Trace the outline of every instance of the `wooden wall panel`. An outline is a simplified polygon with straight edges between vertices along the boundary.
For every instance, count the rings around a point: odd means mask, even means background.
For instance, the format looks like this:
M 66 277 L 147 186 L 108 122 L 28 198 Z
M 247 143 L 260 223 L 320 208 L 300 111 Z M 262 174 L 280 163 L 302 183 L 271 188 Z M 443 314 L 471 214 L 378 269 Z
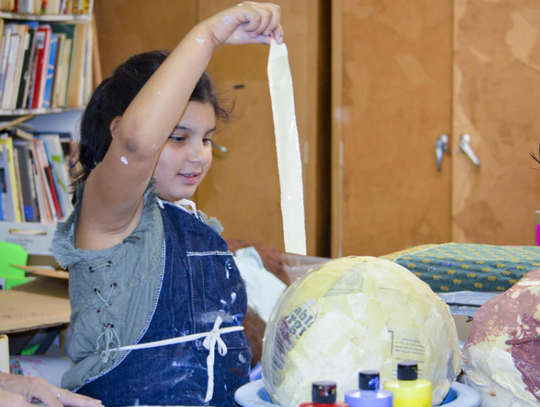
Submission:
M 526 0 L 504 0 L 495 2 L 487 0 L 455 0 L 454 125 L 453 134 L 455 150 L 462 134 L 467 133 L 471 135 L 473 148 L 482 165 L 478 168 L 461 152 L 454 157 L 453 196 L 453 237 L 455 241 L 510 245 L 535 245 L 535 210 L 540 209 L 540 174 L 530 168 L 540 168 L 528 155 L 533 150 L 537 155 L 540 131 L 540 28 L 540 3 Z
M 267 76 L 268 46 L 251 45 L 238 47 L 224 46 L 217 50 L 210 64 L 208 71 L 225 94 L 232 95 L 236 103 L 231 124 L 216 140 L 230 149 L 227 154 L 215 154 L 213 167 L 197 194 L 197 202 L 202 210 L 219 218 L 225 226 L 224 237 L 257 241 L 284 250 L 283 236 L 274 131 Z M 328 84 L 329 67 L 328 60 L 328 14 L 329 2 L 302 0 L 277 0 L 282 9 L 282 24 L 286 37 L 294 86 L 297 121 L 303 157 L 303 169 L 308 253 L 312 255 L 329 255 L 328 233 L 329 215 L 329 181 Z M 201 0 L 198 13 L 201 20 L 227 7 L 237 5 L 237 0 Z M 327 27 L 324 33 L 321 27 Z
M 96 17 L 102 69 L 104 78 L 109 77 L 114 69 L 134 54 L 159 49 L 173 49 L 197 22 L 197 0 L 160 0 L 156 2 L 150 2 L 146 0 L 95 0 L 94 13 Z
M 368 0 L 362 1 L 342 0 L 333 2 L 334 7 L 333 46 L 334 57 L 341 55 L 340 60 L 334 60 L 333 85 L 333 183 L 342 182 L 333 191 L 333 228 L 332 255 L 381 255 L 400 250 L 412 245 L 447 242 L 450 237 L 450 190 L 451 162 L 446 156 L 440 173 L 436 170 L 435 145 L 438 136 L 451 130 L 452 4 L 450 0 L 431 2 L 420 0 Z M 342 145 L 342 158 L 337 150 Z

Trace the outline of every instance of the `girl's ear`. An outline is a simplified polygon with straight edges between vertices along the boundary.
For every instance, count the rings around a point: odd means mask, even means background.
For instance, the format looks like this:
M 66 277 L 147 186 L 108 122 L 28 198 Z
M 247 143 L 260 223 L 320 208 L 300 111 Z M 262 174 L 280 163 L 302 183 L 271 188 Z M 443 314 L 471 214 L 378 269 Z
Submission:
M 116 128 L 119 124 L 121 119 L 121 116 L 116 116 L 111 122 L 110 127 L 111 137 L 114 138 L 114 133 Z

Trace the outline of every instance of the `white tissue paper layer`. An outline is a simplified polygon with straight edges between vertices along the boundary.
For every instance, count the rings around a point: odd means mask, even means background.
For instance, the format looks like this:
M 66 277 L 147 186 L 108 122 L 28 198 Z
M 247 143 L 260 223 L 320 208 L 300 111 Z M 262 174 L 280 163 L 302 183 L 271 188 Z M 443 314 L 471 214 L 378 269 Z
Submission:
M 279 175 L 281 194 L 281 205 L 283 221 L 285 252 L 306 255 L 306 241 L 303 194 L 302 172 L 300 150 L 300 146 L 295 113 L 292 79 L 289 65 L 287 48 L 285 44 L 278 45 L 273 39 L 271 42 L 268 66 L 268 74 L 275 132 Z
M 236 251 L 235 256 L 235 261 L 239 269 L 241 275 L 245 282 L 248 299 L 248 306 L 255 310 L 265 323 L 268 323 L 270 315 L 280 296 L 287 287 L 286 285 L 273 274 L 264 268 L 263 262 L 259 254 L 254 247 L 247 247 Z

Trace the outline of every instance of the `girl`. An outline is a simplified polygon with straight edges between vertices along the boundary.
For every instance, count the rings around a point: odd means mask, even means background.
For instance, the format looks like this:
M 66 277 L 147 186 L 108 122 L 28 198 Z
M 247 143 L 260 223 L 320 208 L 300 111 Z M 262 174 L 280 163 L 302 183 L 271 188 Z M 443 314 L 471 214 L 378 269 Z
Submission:
M 83 169 L 77 181 L 77 205 L 66 223 L 59 225 L 53 246 L 58 262 L 70 270 L 70 293 L 74 334 L 69 347 L 70 356 L 78 364 L 63 376 L 63 386 L 82 394 L 102 400 L 107 407 L 134 405 L 199 405 L 234 406 L 234 391 L 248 380 L 251 351 L 240 326 L 246 311 L 246 295 L 244 285 L 225 242 L 195 209 L 173 203 L 192 196 L 208 171 L 212 160 L 211 141 L 216 128 L 216 119 L 224 115 L 204 70 L 214 50 L 221 44 L 269 43 L 272 38 L 282 43 L 279 7 L 268 3 L 246 2 L 218 14 L 194 27 L 172 52 L 154 52 L 133 56 L 96 89 L 83 116 L 81 128 L 80 160 Z M 163 347 L 155 341 L 198 335 L 199 339 Z M 146 349 L 131 349 L 137 343 Z

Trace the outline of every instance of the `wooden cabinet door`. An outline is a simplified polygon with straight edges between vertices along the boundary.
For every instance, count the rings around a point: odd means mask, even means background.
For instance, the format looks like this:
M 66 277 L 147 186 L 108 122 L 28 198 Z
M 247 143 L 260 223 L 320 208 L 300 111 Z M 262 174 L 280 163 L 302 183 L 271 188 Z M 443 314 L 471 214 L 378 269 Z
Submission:
M 424 243 L 442 243 L 450 240 L 451 160 L 444 156 L 441 171 L 437 171 L 435 147 L 438 136 L 451 130 L 452 60 L 452 0 L 431 1 L 421 0 L 337 0 L 333 2 L 332 47 L 332 255 L 381 255 Z
M 207 69 L 224 96 L 234 99 L 235 104 L 231 122 L 217 134 L 216 141 L 228 148 L 227 154 L 215 152 L 213 166 L 198 190 L 196 200 L 199 207 L 206 213 L 219 219 L 225 226 L 223 237 L 255 241 L 284 250 L 280 196 L 274 130 L 267 73 L 269 47 L 260 45 L 223 46 L 216 51 Z M 329 100 L 329 2 L 317 0 L 276 0 L 282 10 L 282 24 L 288 49 L 295 96 L 295 107 L 302 155 L 308 255 L 329 256 L 329 221 L 330 189 L 329 128 L 330 118 L 328 114 Z M 199 0 L 198 16 L 201 21 L 226 8 L 238 4 L 238 0 Z
M 481 163 L 476 167 L 462 152 L 454 154 L 452 189 L 452 236 L 454 241 L 484 243 L 502 245 L 535 245 L 535 211 L 540 209 L 540 174 L 530 168 L 540 169 L 528 154 L 533 150 L 537 156 L 540 137 L 540 3 L 536 1 L 516 0 L 503 0 L 495 2 L 487 0 L 454 0 L 454 54 L 453 149 L 459 151 L 459 140 L 462 134 L 470 134 L 472 148 Z
M 540 168 L 529 156 L 529 152 L 538 150 L 540 130 L 540 3 L 523 0 L 459 0 L 436 2 L 421 0 L 407 1 L 377 0 L 361 1 L 344 0 L 334 2 L 333 61 L 333 167 L 332 254 L 336 256 L 354 254 L 380 255 L 427 243 L 460 242 L 506 245 L 534 245 L 534 213 L 540 206 L 540 175 L 530 167 Z M 442 171 L 437 171 L 435 163 L 435 141 L 441 132 L 451 135 L 449 148 L 442 161 Z M 463 134 L 469 134 L 472 151 L 481 163 L 479 167 L 460 149 L 460 141 Z

